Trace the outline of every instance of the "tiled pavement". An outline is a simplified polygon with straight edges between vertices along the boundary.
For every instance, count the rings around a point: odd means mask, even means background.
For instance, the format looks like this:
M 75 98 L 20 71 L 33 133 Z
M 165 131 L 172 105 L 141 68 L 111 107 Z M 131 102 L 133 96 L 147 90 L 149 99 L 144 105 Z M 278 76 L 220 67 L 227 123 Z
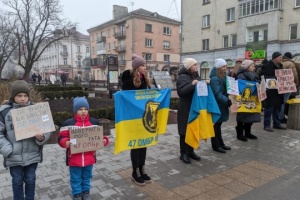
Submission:
M 174 200 L 193 199 L 191 200 L 213 199 L 299 199 L 300 173 L 300 147 L 299 143 L 300 131 L 294 130 L 288 130 L 284 131 L 276 130 L 272 133 L 263 131 L 261 124 L 255 124 L 252 131 L 260 138 L 256 141 L 241 142 L 235 139 L 235 116 L 231 115 L 230 121 L 223 124 L 222 129 L 225 143 L 233 148 L 225 154 L 213 152 L 210 147 L 210 141 L 201 141 L 201 147 L 195 152 L 203 158 L 200 162 L 194 161 L 188 166 L 179 160 L 179 140 L 176 124 L 168 125 L 167 134 L 159 136 L 158 145 L 148 148 L 146 163 L 147 167 L 147 173 L 152 176 L 153 182 L 144 186 L 136 186 L 130 181 L 131 169 L 131 163 L 128 151 L 113 155 L 114 143 L 114 131 L 112 128 L 111 142 L 109 147 L 97 152 L 97 163 L 94 167 L 91 193 L 94 200 L 103 199 L 126 199 L 130 200 L 137 199 L 157 200 L 161 199 L 166 200 L 170 199 Z M 70 192 L 68 168 L 65 164 L 65 151 L 55 144 L 44 146 L 44 162 L 40 164 L 37 171 L 36 198 L 41 200 L 54 199 L 71 199 Z M 11 180 L 9 171 L 0 166 L 0 199 L 12 199 Z M 4 161 L 1 156 L 0 162 Z

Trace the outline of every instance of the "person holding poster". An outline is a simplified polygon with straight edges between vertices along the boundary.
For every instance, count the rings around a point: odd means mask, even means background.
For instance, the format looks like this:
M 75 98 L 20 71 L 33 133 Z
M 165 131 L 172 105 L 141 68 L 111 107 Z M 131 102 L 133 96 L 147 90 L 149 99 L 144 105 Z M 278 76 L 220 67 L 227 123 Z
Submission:
M 122 77 L 122 90 L 137 90 L 146 89 L 150 88 L 150 80 L 147 73 L 146 63 L 145 59 L 137 55 L 133 54 L 132 57 L 132 70 L 127 70 L 123 72 Z M 132 180 L 135 184 L 143 186 L 147 183 L 151 183 L 151 179 L 145 172 L 145 164 L 147 148 L 143 148 L 131 149 L 130 154 L 133 172 L 132 170 Z
M 238 112 L 236 117 L 237 125 L 235 128 L 237 133 L 237 139 L 243 141 L 247 141 L 247 137 L 249 139 L 257 139 L 256 135 L 251 134 L 251 127 L 253 123 L 261 121 L 260 117 L 260 113 L 240 112 Z M 237 79 L 241 79 L 243 80 L 259 82 L 259 78 L 255 71 L 255 65 L 254 61 L 250 60 L 244 60 L 241 65 L 237 73 Z M 251 90 L 249 93 L 249 90 L 244 90 L 244 92 L 242 95 L 242 102 L 247 102 L 251 100 Z
M 89 105 L 85 97 L 76 97 L 73 101 L 73 109 L 74 117 L 65 121 L 62 125 L 58 137 L 58 143 L 62 148 L 66 148 L 66 163 L 69 167 L 70 175 L 70 181 L 72 193 L 72 200 L 90 200 L 90 190 L 91 186 L 90 184 L 92 177 L 92 172 L 93 166 L 96 162 L 96 151 L 91 151 L 80 153 L 71 154 L 70 147 L 72 144 L 70 140 L 70 133 L 69 128 L 84 127 L 95 125 L 99 125 L 99 120 L 96 119 L 89 116 Z
M 185 141 L 186 137 L 186 133 L 189 115 L 193 96 L 195 88 L 195 86 L 200 79 L 198 74 L 197 61 L 192 58 L 184 58 L 183 63 L 184 67 L 180 68 L 178 79 L 176 83 L 177 87 L 177 93 L 179 97 L 178 113 L 177 117 L 178 125 L 178 132 L 180 136 L 180 160 L 187 164 L 191 164 L 191 158 L 195 160 L 200 161 L 201 159 L 194 151 L 193 147 L 189 146 Z
M 215 60 L 214 68 L 211 70 L 210 77 L 210 84 L 214 95 L 220 110 L 221 114 L 220 118 L 218 120 L 214 125 L 214 127 L 215 137 L 211 138 L 212 147 L 214 151 L 221 153 L 226 153 L 225 149 L 226 150 L 231 150 L 231 147 L 225 145 L 223 139 L 222 140 L 221 127 L 222 123 L 228 120 L 229 118 L 229 108 L 232 104 L 232 103 L 228 96 L 226 88 L 226 77 L 227 63 L 224 59 L 220 58 Z
M 12 121 L 11 110 L 21 108 L 32 105 L 32 104 L 29 100 L 30 89 L 27 82 L 21 80 L 17 80 L 12 83 L 11 88 L 11 97 L 8 102 L 0 107 L 0 152 L 4 158 L 4 167 L 9 168 L 12 179 L 12 183 L 13 199 L 24 199 L 33 200 L 35 195 L 35 191 L 36 171 L 38 164 L 42 162 L 42 153 L 43 145 L 47 142 L 50 137 L 51 133 L 37 134 L 33 137 L 17 141 L 16 140 L 14 128 Z
M 277 88 L 273 89 L 269 87 L 266 92 L 268 98 L 264 100 L 264 130 L 271 132 L 274 130 L 271 127 L 271 116 L 273 120 L 273 128 L 276 129 L 280 129 L 285 130 L 286 128 L 281 126 L 281 123 L 279 118 L 281 109 L 281 105 L 283 104 L 283 94 L 279 94 Z M 263 65 L 261 71 L 260 76 L 264 75 L 265 79 L 275 80 L 276 79 L 275 72 L 276 69 L 282 69 L 282 63 L 281 65 L 282 58 L 282 54 L 279 52 L 274 52 L 272 55 L 272 60 L 270 60 L 267 64 Z

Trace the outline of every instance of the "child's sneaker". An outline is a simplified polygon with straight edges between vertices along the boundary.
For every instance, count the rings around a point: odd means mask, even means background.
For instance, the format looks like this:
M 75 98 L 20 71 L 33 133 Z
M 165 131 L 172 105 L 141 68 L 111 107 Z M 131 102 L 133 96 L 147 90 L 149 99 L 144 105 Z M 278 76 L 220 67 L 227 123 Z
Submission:
M 91 200 L 90 196 L 90 192 L 88 191 L 84 191 L 86 192 L 83 192 L 82 196 L 82 200 Z
M 79 194 L 73 195 L 72 200 L 82 200 L 82 194 L 81 193 Z

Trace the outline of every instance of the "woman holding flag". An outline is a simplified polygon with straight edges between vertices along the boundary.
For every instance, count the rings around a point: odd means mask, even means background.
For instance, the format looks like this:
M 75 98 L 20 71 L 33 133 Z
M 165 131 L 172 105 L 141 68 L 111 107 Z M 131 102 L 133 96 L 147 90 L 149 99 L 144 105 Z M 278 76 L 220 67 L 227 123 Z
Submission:
M 123 72 L 122 77 L 122 90 L 139 90 L 146 89 L 150 88 L 150 80 L 147 73 L 146 65 L 146 60 L 143 58 L 137 55 L 133 54 L 132 57 L 132 70 L 127 70 Z M 147 183 L 151 183 L 151 179 L 145 172 L 145 164 L 147 147 L 143 148 L 131 149 L 130 155 L 132 164 L 133 171 L 132 174 L 132 181 L 138 185 L 144 186 Z
M 237 124 L 236 129 L 237 135 L 237 139 L 243 141 L 247 141 L 247 139 L 257 139 L 256 135 L 251 134 L 251 127 L 253 123 L 261 121 L 260 117 L 260 113 L 239 112 L 238 111 L 236 118 Z M 242 64 L 237 73 L 237 79 L 240 79 L 250 81 L 259 82 L 259 78 L 255 71 L 255 62 L 251 60 L 243 60 Z M 244 99 L 244 101 L 249 101 L 245 98 L 245 94 L 243 95 L 242 93 L 242 99 Z

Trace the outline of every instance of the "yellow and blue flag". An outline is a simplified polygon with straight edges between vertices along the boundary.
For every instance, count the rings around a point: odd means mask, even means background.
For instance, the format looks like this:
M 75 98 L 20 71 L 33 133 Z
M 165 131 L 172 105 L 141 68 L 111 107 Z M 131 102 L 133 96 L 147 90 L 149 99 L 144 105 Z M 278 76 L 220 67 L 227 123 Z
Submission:
M 185 142 L 196 150 L 199 146 L 199 142 L 201 139 L 205 140 L 215 136 L 213 126 L 221 116 L 220 111 L 212 91 L 211 87 L 207 84 L 208 90 L 208 96 L 198 96 L 198 92 L 196 88 L 194 92 L 187 126 Z
M 114 154 L 118 153 L 125 150 L 140 148 L 156 145 L 158 138 L 158 134 L 164 134 L 166 131 L 169 112 L 171 93 L 170 87 L 163 90 L 152 89 L 142 90 L 131 90 L 121 91 L 114 94 L 115 110 L 115 122 L 116 136 Z
M 238 109 L 237 112 L 256 113 L 260 113 L 262 108 L 261 103 L 258 98 L 256 82 L 253 81 L 249 81 L 238 79 L 238 83 L 239 95 L 236 96 L 237 105 Z

